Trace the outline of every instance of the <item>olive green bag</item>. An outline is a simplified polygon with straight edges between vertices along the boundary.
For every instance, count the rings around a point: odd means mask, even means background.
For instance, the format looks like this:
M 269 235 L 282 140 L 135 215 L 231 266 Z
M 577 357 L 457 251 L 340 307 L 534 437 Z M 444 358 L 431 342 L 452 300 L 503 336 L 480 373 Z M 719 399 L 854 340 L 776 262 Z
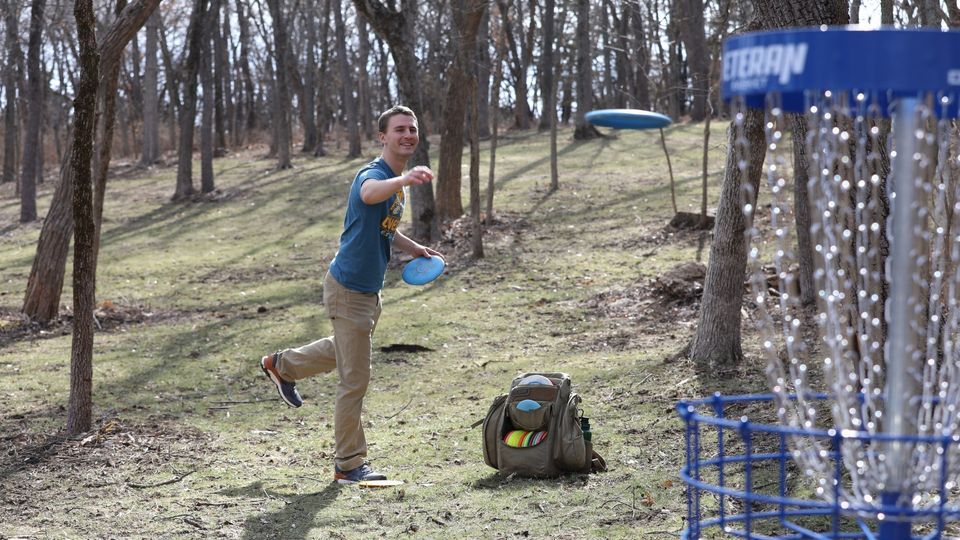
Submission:
M 564 373 L 526 373 L 512 380 L 509 392 L 495 397 L 483 422 L 483 448 L 485 463 L 507 474 L 534 477 L 552 477 L 571 472 L 589 473 L 607 470 L 605 462 L 593 449 L 592 444 L 584 435 L 581 424 L 580 396 L 573 392 L 570 376 Z M 552 384 L 519 384 L 522 380 L 534 375 L 546 376 Z M 525 410 L 517 405 L 526 400 L 535 401 L 540 406 L 532 410 Z

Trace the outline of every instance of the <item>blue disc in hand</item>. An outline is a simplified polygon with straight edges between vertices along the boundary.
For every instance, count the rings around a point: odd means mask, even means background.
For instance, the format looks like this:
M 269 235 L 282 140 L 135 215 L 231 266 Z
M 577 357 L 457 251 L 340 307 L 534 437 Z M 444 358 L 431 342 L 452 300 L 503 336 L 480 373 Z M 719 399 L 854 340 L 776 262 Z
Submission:
M 445 262 L 440 256 L 432 256 L 430 257 L 419 257 L 412 260 L 405 266 L 402 272 L 402 279 L 407 283 L 413 285 L 423 285 L 432 281 L 442 274 L 445 268 Z

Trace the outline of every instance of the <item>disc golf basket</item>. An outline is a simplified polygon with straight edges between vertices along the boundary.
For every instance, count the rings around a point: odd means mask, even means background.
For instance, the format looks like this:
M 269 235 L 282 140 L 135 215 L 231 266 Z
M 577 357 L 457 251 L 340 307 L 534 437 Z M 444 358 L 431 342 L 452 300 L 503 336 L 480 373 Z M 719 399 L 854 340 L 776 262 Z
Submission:
M 735 142 L 731 148 L 742 178 L 746 178 L 752 152 L 765 151 L 761 197 L 745 182 L 743 198 L 751 288 L 771 392 L 767 394 L 709 398 L 677 405 L 686 426 L 686 462 L 680 474 L 688 486 L 688 525 L 683 537 L 861 539 L 933 539 L 958 535 L 960 512 L 960 173 L 957 119 L 960 99 L 960 33 L 929 30 L 864 30 L 851 27 L 794 30 L 745 34 L 726 41 L 723 58 L 723 91 L 731 106 Z M 792 141 L 805 151 L 816 311 L 805 311 L 801 305 L 794 208 L 790 201 L 792 153 L 786 143 L 794 121 L 805 127 L 806 139 Z M 745 131 L 749 108 L 762 109 L 766 149 L 751 148 Z M 808 326 L 816 329 L 814 338 L 803 332 Z

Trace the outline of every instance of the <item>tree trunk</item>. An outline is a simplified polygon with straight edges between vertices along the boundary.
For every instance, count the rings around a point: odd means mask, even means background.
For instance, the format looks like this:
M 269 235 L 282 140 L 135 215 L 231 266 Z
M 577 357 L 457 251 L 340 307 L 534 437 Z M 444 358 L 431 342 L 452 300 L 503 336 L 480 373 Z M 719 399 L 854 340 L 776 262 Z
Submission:
M 179 97 L 179 75 L 173 64 L 173 59 L 167 44 L 166 34 L 161 16 L 159 23 L 159 40 L 166 77 L 166 86 L 168 94 L 168 124 L 169 144 L 171 149 L 178 148 L 178 143 L 177 132 L 178 128 L 177 119 L 177 114 L 182 114 L 182 106 Z
M 80 49 L 79 60 L 81 75 L 74 102 L 74 138 L 70 160 L 75 182 L 72 199 L 73 214 L 76 222 L 74 257 L 74 313 L 71 361 L 71 388 L 68 406 L 67 434 L 71 436 L 90 430 L 92 418 L 92 378 L 93 312 L 95 300 L 95 289 L 93 261 L 94 225 L 92 206 L 92 181 L 91 170 L 99 73 L 98 68 L 99 60 L 95 32 L 95 21 L 92 0 L 76 0 L 74 10 L 77 23 L 77 36 Z
M 349 147 L 347 157 L 353 158 L 361 156 L 361 142 L 359 128 L 357 102 L 354 92 L 354 83 L 351 74 L 351 68 L 346 47 L 346 35 L 342 11 L 341 0 L 334 0 L 333 5 L 335 25 L 335 35 L 339 70 L 341 82 L 341 97 L 344 110 L 346 114 L 346 124 Z M 395 171 L 398 175 L 401 171 Z
M 213 43 L 213 56 L 211 61 L 213 65 L 214 89 L 214 132 L 216 137 L 213 153 L 214 157 L 224 157 L 227 145 L 226 123 L 228 114 L 225 110 L 225 77 L 228 70 L 225 38 L 221 33 L 220 16 L 221 8 L 225 13 L 225 18 L 229 21 L 227 10 L 227 4 L 221 0 L 215 0 L 211 25 L 209 32 Z M 229 27 L 229 22 L 224 26 Z
M 276 113 L 273 119 L 276 123 L 275 142 L 277 149 L 277 165 L 279 169 L 287 169 L 292 167 L 291 156 L 291 100 L 289 92 L 287 46 L 288 48 L 286 21 L 281 5 L 281 0 L 268 0 L 268 6 L 273 20 L 274 60 L 276 67 L 275 77 L 276 83 L 276 93 L 274 97 L 276 105 Z
M 301 102 L 304 137 L 301 152 L 312 152 L 317 148 L 318 140 L 318 135 L 316 117 L 316 84 L 317 64 L 316 60 L 317 32 L 316 22 L 317 16 L 317 0 L 307 0 L 303 14 L 303 24 L 306 30 L 307 37 L 306 52 L 306 63 L 304 77 L 304 91 Z
M 553 64 L 554 20 L 555 0 L 545 0 L 544 12 L 550 15 L 543 19 L 543 26 L 540 63 L 540 81 L 542 105 L 542 110 L 538 130 L 542 132 L 551 128 L 555 115 L 555 94 L 552 90 L 554 77 Z
M 4 154 L 2 176 L 0 182 L 4 183 L 16 181 L 16 162 L 18 133 L 17 102 L 18 88 L 17 65 L 19 61 L 20 52 L 18 40 L 18 12 L 16 0 L 7 0 L 5 22 L 7 63 L 4 70 L 5 101 L 6 105 L 4 115 Z
M 317 118 L 318 128 L 317 141 L 313 153 L 314 157 L 320 157 L 326 155 L 324 147 L 324 141 L 327 130 L 329 111 L 328 113 L 327 82 L 328 77 L 320 77 L 318 93 L 319 101 L 317 107 Z M 327 73 L 329 62 L 330 50 L 328 37 L 329 35 L 331 0 L 323 0 L 324 6 L 321 19 L 322 23 L 320 36 L 321 52 L 319 71 L 322 74 Z
M 577 53 L 576 58 L 577 80 L 577 108 L 575 118 L 574 140 L 587 140 L 600 136 L 597 129 L 587 122 L 585 114 L 593 109 L 593 98 L 591 56 L 589 24 L 590 10 L 589 0 L 577 0 Z
M 204 35 L 206 15 L 208 7 L 207 0 L 196 0 L 187 33 L 187 55 L 183 70 L 184 101 L 181 109 L 180 128 L 180 141 L 178 155 L 178 163 L 176 189 L 172 199 L 181 200 L 192 196 L 195 192 L 192 177 L 192 171 L 194 128 L 197 104 L 197 87 L 196 83 L 199 67 L 202 42 Z
M 556 79 L 554 71 L 554 19 L 552 15 L 555 8 L 555 0 L 546 0 L 544 11 L 552 16 L 545 17 L 543 29 L 543 48 L 541 68 L 542 91 L 544 95 L 543 105 L 544 109 L 540 124 L 545 120 L 550 131 L 550 188 L 551 192 L 559 190 L 557 143 L 557 121 L 555 97 L 556 93 Z
M 371 87 L 368 67 L 370 51 L 369 30 L 367 20 L 358 15 L 359 23 L 358 37 L 359 41 L 358 50 L 358 104 L 359 110 L 358 121 L 362 129 L 363 135 L 369 140 L 374 139 L 374 123 L 371 110 Z
M 649 81 L 649 74 L 650 64 L 647 40 L 645 35 L 639 1 L 628 3 L 633 37 L 631 49 L 635 54 L 633 67 L 634 93 L 633 106 L 642 109 L 651 109 L 652 105 L 650 96 Z
M 246 133 L 256 128 L 255 91 L 250 65 L 249 57 L 250 43 L 248 13 L 244 11 L 244 0 L 236 0 L 237 16 L 240 38 L 240 67 L 243 80 L 243 84 L 246 101 L 243 105 L 245 116 L 241 129 Z M 241 136 L 241 143 L 243 139 Z
M 21 203 L 20 223 L 25 223 L 37 220 L 36 195 L 36 186 L 39 173 L 39 156 L 42 152 L 40 133 L 43 92 L 43 76 L 40 63 L 43 16 L 45 0 L 31 0 L 31 19 L 29 33 L 27 67 L 29 81 L 27 101 L 27 117 L 23 148 L 23 157 L 20 183 Z
M 200 71 L 200 77 L 203 94 L 200 134 L 201 144 L 201 193 L 211 193 L 215 190 L 213 169 L 214 147 L 214 135 L 216 90 L 213 69 L 213 40 L 218 27 L 219 0 L 212 0 L 211 7 L 205 18 L 205 30 L 201 48 Z
M 715 222 L 714 234 L 696 333 L 691 344 L 690 355 L 702 372 L 729 371 L 743 360 L 741 344 L 741 307 L 747 258 L 744 234 L 746 222 L 741 205 L 742 192 L 745 183 L 750 186 L 755 200 L 759 185 L 762 165 L 765 155 L 765 147 L 762 110 L 747 110 L 742 128 L 730 125 L 725 177 L 721 192 Z M 745 136 L 751 150 L 747 171 L 739 169 L 735 142 L 739 136 Z
M 414 32 L 417 14 L 417 0 L 401 0 L 401 8 L 399 12 L 388 8 L 379 0 L 353 0 L 357 10 L 367 17 L 377 34 L 388 43 L 394 60 L 401 97 L 419 115 L 424 110 L 419 72 L 414 47 Z M 439 239 L 439 225 L 436 213 L 434 195 L 430 182 L 411 186 L 411 209 L 413 216 L 413 238 L 418 241 L 430 243 L 435 239 Z M 421 165 L 429 166 L 429 127 L 425 118 L 419 118 L 420 143 L 409 164 L 411 166 Z
M 237 109 L 234 104 L 233 81 L 230 76 L 231 71 L 230 56 L 227 52 L 231 47 L 230 25 L 232 21 L 230 14 L 230 4 L 229 0 L 225 0 L 219 4 L 223 11 L 223 25 L 217 38 L 217 69 L 220 74 L 217 83 L 221 96 L 217 101 L 223 111 L 223 141 L 219 141 L 214 155 L 226 156 L 229 143 L 227 139 L 228 133 L 231 142 L 236 139 L 237 125 Z
M 37 251 L 33 261 L 21 310 L 24 315 L 37 322 L 47 322 L 55 318 L 58 314 L 64 279 L 66 260 L 69 252 L 70 240 L 74 230 L 72 202 L 74 187 L 74 172 L 70 164 L 73 144 L 72 139 L 67 142 L 60 174 L 60 180 L 54 192 L 50 208 L 44 220 L 37 246 Z
M 491 96 L 491 128 L 490 155 L 486 199 L 486 217 L 488 225 L 493 223 L 494 215 L 495 176 L 496 154 L 498 142 L 500 111 L 499 105 L 500 97 L 500 88 L 503 77 L 504 47 L 502 33 L 494 43 L 493 72 L 493 80 Z
M 480 153 L 479 140 L 480 136 L 479 121 L 479 96 L 477 76 L 473 74 L 469 83 L 469 96 L 471 104 L 470 125 L 470 201 L 472 224 L 472 254 L 474 259 L 484 258 L 483 241 L 483 232 L 481 224 L 480 177 L 479 167 L 480 163 Z M 476 40 L 463 43 L 473 51 L 469 56 L 475 58 L 476 48 Z M 486 12 L 486 4 L 474 1 L 479 5 L 481 10 Z
M 441 140 L 437 187 L 437 210 L 441 220 L 453 220 L 458 218 L 464 213 L 461 198 L 461 173 L 463 152 L 464 124 L 468 105 L 471 99 L 471 84 L 477 82 L 472 75 L 475 55 L 477 32 L 485 7 L 477 8 L 475 0 L 451 0 L 451 11 L 454 22 L 451 26 L 452 38 L 448 41 L 453 50 L 453 61 L 447 69 L 448 84 L 444 107 L 444 117 Z
M 707 44 L 704 17 L 704 0 L 676 0 L 677 12 L 681 14 L 682 20 L 676 22 L 687 53 L 687 60 L 690 66 L 692 102 L 691 111 L 691 120 L 698 122 L 703 120 L 707 112 L 706 102 L 709 91 L 710 79 L 710 56 Z
M 512 77 L 515 97 L 515 127 L 519 129 L 530 129 L 530 111 L 527 99 L 527 65 L 523 63 L 524 58 L 517 45 L 509 15 L 509 6 L 506 0 L 497 0 L 501 15 L 503 31 L 506 37 L 510 56 L 509 64 Z M 517 18 L 519 22 L 523 18 Z
M 159 114 L 158 73 L 159 69 L 157 56 L 158 50 L 158 30 L 160 22 L 160 15 L 157 11 L 146 22 L 145 63 L 143 101 L 143 127 L 142 146 L 140 166 L 149 166 L 159 161 Z

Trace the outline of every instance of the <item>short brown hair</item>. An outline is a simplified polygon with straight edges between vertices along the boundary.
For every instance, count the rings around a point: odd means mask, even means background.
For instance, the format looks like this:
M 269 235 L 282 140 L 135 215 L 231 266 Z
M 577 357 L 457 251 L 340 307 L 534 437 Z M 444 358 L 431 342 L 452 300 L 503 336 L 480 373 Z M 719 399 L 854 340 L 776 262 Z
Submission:
M 412 117 L 414 121 L 418 122 L 416 115 L 410 108 L 402 105 L 395 105 L 382 113 L 378 119 L 378 131 L 382 133 L 386 132 L 390 118 L 396 115 L 401 114 Z

